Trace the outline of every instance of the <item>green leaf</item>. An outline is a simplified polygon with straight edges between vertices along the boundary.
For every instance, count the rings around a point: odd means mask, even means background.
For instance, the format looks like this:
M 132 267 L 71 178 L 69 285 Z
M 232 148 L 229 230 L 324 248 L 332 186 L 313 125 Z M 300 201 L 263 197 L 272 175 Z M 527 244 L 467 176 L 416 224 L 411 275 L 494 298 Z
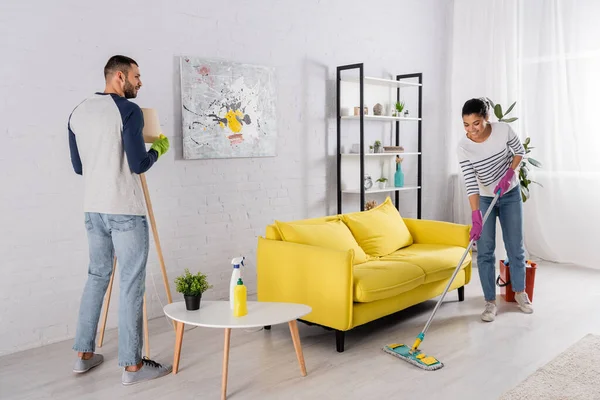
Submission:
M 540 162 L 532 158 L 528 158 L 528 162 L 536 167 L 540 168 L 543 165 Z
M 500 104 L 496 104 L 494 107 L 494 112 L 496 116 L 499 120 L 501 120 L 503 116 L 502 112 L 502 108 Z
M 543 187 L 543 185 L 538 182 L 534 181 L 532 181 L 530 182 L 538 185 L 541 187 Z
M 524 143 L 524 146 L 529 146 L 531 140 L 530 137 L 527 137 Z
M 490 98 L 486 97 L 486 98 L 489 102 L 492 108 L 495 108 L 495 104 Z
M 506 115 L 510 113 L 516 104 L 516 100 L 508 109 L 505 113 L 504 115 Z
M 516 121 L 518 118 L 519 117 L 514 117 L 512 118 L 504 119 L 500 119 L 500 122 L 504 122 L 509 123 Z
M 527 200 L 530 196 L 529 190 L 527 188 L 521 187 L 521 193 L 523 202 L 526 202 Z
M 205 291 L 213 287 L 208 283 L 206 275 L 199 272 L 195 275 L 192 275 L 189 270 L 190 269 L 185 269 L 185 273 L 175 279 L 176 287 L 177 292 L 181 293 L 185 295 L 201 295 Z

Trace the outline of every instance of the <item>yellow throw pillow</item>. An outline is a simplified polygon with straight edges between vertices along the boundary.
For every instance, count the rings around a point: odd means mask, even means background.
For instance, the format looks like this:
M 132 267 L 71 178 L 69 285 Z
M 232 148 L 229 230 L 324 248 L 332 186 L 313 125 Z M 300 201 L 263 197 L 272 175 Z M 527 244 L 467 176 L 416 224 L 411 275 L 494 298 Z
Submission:
M 386 201 L 380 205 L 372 209 L 367 211 L 344 214 L 341 217 L 349 228 L 361 248 L 370 256 L 379 257 L 387 255 L 399 249 L 413 244 L 413 239 L 401 216 L 389 197 L 387 197 Z
M 316 246 L 338 250 L 346 250 L 353 249 L 355 254 L 354 259 L 354 264 L 360 264 L 366 262 L 368 257 L 359 245 L 346 225 L 341 220 L 335 220 L 321 223 L 306 224 L 301 222 L 295 223 L 287 223 L 279 221 L 275 222 L 284 241 Z

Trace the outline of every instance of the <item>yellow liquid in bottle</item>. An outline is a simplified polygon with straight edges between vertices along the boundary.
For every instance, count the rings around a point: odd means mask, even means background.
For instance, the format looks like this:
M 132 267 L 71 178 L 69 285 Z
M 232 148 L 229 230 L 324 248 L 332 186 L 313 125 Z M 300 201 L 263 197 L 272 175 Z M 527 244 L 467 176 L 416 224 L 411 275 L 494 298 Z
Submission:
M 243 316 L 247 314 L 247 290 L 246 286 L 242 284 L 240 279 L 234 289 L 234 316 L 239 317 Z

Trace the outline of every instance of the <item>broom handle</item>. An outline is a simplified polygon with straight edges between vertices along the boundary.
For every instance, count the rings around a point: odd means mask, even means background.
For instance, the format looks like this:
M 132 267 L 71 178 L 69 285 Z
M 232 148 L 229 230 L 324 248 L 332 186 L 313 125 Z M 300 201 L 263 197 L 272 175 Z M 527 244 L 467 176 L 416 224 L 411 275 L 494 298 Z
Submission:
M 455 270 L 444 291 L 441 297 L 437 303 L 422 332 L 417 340 L 413 346 L 415 350 L 423 339 L 425 334 L 429 327 L 437 311 L 449 289 L 460 269 L 465 259 L 472 247 L 475 240 L 471 239 Z M 483 219 L 482 226 L 483 227 L 493 208 L 499 197 L 500 191 L 498 191 L 489 207 L 486 212 Z

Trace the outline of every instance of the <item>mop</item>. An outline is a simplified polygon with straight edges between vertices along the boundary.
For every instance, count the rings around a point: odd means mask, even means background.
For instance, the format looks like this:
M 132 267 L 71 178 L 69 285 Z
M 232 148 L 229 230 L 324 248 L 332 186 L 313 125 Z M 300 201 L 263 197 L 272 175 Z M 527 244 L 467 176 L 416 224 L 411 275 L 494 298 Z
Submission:
M 466 257 L 473 246 L 474 240 L 471 240 L 469 244 L 457 265 L 451 278 L 437 303 L 424 328 L 415 340 L 411 348 L 404 344 L 398 343 L 388 345 L 383 348 L 384 351 L 420 368 L 431 371 L 440 369 L 445 365 L 433 356 L 425 354 L 418 348 L 423 340 L 428 329 L 437 311 L 461 267 Z M 487 219 L 499 197 L 501 191 L 498 191 L 486 212 L 481 225 L 484 226 Z

